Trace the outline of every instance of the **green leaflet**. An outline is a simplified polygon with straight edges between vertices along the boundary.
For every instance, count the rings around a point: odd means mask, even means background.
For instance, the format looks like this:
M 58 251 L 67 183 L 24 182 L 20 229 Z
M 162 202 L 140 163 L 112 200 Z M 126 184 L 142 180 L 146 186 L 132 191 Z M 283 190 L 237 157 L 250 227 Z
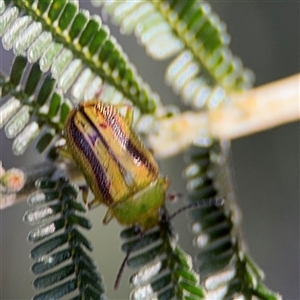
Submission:
M 38 276 L 34 281 L 33 286 L 40 291 L 33 299 L 58 299 L 72 292 L 82 299 L 104 299 L 104 291 L 101 279 L 97 272 L 96 267 L 93 261 L 89 256 L 88 252 L 92 251 L 92 245 L 77 228 L 90 229 L 92 224 L 81 214 L 85 212 L 84 207 L 76 202 L 77 190 L 65 179 L 60 179 L 53 181 L 45 179 L 37 182 L 38 191 L 30 196 L 30 203 L 35 203 L 35 207 L 33 208 L 24 215 L 24 221 L 30 224 L 42 224 L 30 232 L 28 238 L 30 242 L 39 243 L 31 251 L 31 258 L 35 260 L 31 270 Z M 41 198 L 41 194 L 46 195 Z
M 141 79 L 114 38 L 110 36 L 108 27 L 102 25 L 100 17 L 96 16 L 90 17 L 88 11 L 83 10 L 79 11 L 75 4 L 65 1 L 24 1 L 16 0 L 11 2 L 16 6 L 7 6 L 0 19 L 0 24 L 3 23 L 3 44 L 7 50 L 14 48 L 15 54 L 27 55 L 31 63 L 38 60 L 42 71 L 46 72 L 50 71 L 57 82 L 57 87 L 65 93 L 69 90 L 73 91 L 74 102 L 81 101 L 83 97 L 74 86 L 80 85 L 82 91 L 87 91 L 93 87 L 92 79 L 102 78 L 102 84 L 98 86 L 98 91 L 93 91 L 92 98 L 101 89 L 103 98 L 107 88 L 110 92 L 108 96 L 111 102 L 111 87 L 115 94 L 121 94 L 139 108 L 142 113 L 154 113 L 159 100 L 157 97 Z M 86 81 L 82 81 L 82 77 L 88 68 L 93 76 Z M 16 72 L 15 85 L 20 76 Z M 64 58 L 63 53 L 68 53 L 68 59 Z M 9 23 L 14 25 L 9 27 Z
M 228 173 L 229 158 L 228 147 L 213 140 L 202 145 L 198 144 L 193 145 L 189 150 L 186 156 L 188 165 L 184 173 L 187 183 L 188 198 L 190 202 L 200 201 L 209 197 L 220 197 L 225 199 L 225 205 L 220 207 L 210 207 L 198 208 L 188 213 L 192 224 L 193 231 L 196 232 L 195 240 L 199 249 L 196 259 L 198 264 L 198 270 L 201 277 L 201 281 L 206 289 L 208 298 L 215 297 L 219 299 L 230 299 L 237 295 L 246 299 L 256 296 L 260 299 L 281 299 L 280 295 L 276 294 L 268 289 L 263 284 L 263 275 L 261 271 L 247 254 L 243 248 L 241 240 L 241 235 L 238 222 L 239 218 L 235 216 L 239 213 L 235 205 L 233 205 L 234 195 Z
M 61 131 L 67 116 L 70 110 L 70 102 L 62 98 L 62 95 L 55 92 L 55 88 L 57 81 L 49 75 L 43 76 L 38 64 L 29 64 L 26 58 L 22 56 L 17 56 L 12 66 L 10 78 L 3 78 L 0 84 L 3 91 L 1 98 L 8 97 L 9 100 L 0 106 L 0 111 L 3 117 L 1 121 L 1 127 L 5 126 L 5 131 L 6 135 L 15 139 L 13 145 L 13 152 L 17 155 L 23 154 L 32 141 L 38 140 L 36 147 L 39 152 L 43 152 L 49 147 L 53 140 L 61 135 Z
M 139 299 L 139 294 L 149 298 L 154 297 L 158 299 L 182 299 L 189 296 L 193 299 L 205 299 L 205 294 L 204 290 L 200 284 L 198 276 L 192 269 L 190 257 L 180 249 L 176 242 L 170 229 L 168 221 L 162 221 L 159 226 L 145 233 L 142 238 L 137 235 L 132 228 L 126 229 L 121 232 L 121 237 L 126 240 L 121 249 L 126 252 L 131 251 L 127 264 L 131 268 L 139 268 L 139 271 L 132 276 L 130 280 L 133 287 L 131 294 L 130 299 Z M 127 243 L 126 239 L 131 239 Z M 135 254 L 136 251 L 140 254 Z
M 183 101 L 197 109 L 210 109 L 228 100 L 227 93 L 232 91 L 252 87 L 253 74 L 243 67 L 239 59 L 232 54 L 229 48 L 230 39 L 225 25 L 212 10 L 208 2 L 204 1 L 172 1 L 168 0 L 160 1 L 102 1 L 96 0 L 94 5 L 102 5 L 106 13 L 112 17 L 113 22 L 120 26 L 123 33 L 128 34 L 134 33 L 139 41 L 143 44 L 151 57 L 158 60 L 167 59 L 176 56 L 168 66 L 165 77 L 167 82 L 173 89 L 175 93 L 180 94 Z

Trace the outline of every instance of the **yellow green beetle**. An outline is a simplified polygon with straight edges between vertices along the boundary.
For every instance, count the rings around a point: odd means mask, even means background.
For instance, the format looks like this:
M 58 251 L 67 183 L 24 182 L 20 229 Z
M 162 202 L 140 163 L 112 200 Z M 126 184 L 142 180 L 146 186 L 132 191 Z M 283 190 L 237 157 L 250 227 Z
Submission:
M 160 177 L 157 164 L 150 151 L 146 149 L 131 127 L 130 114 L 123 117 L 114 106 L 97 101 L 89 101 L 81 104 L 70 113 L 65 126 L 65 136 L 68 149 L 82 172 L 95 197 L 89 205 L 102 204 L 108 206 L 108 211 L 103 221 L 106 225 L 114 216 L 121 225 L 138 225 L 142 231 L 152 228 L 160 222 L 160 209 L 165 200 L 165 193 L 170 182 L 164 177 Z

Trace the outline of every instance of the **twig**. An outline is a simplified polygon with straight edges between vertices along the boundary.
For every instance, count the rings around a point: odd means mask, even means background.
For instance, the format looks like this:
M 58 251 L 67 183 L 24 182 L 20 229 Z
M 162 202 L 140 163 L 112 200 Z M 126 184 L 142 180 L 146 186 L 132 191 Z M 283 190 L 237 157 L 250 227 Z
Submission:
M 270 83 L 243 93 L 230 95 L 231 101 L 225 105 L 211 110 L 207 112 L 186 112 L 172 118 L 160 121 L 158 135 L 154 135 L 149 138 L 150 145 L 157 157 L 165 157 L 173 155 L 181 151 L 192 143 L 195 139 L 203 137 L 214 137 L 222 139 L 232 139 L 269 129 L 283 124 L 298 120 L 300 116 L 299 105 L 299 98 L 300 74 L 299 74 L 274 82 Z

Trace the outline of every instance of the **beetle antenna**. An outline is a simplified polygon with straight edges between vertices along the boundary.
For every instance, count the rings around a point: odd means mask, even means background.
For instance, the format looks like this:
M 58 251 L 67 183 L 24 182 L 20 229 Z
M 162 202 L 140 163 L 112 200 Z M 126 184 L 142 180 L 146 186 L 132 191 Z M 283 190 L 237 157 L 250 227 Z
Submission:
M 138 240 L 129 248 L 123 261 L 119 269 L 117 276 L 115 280 L 114 287 L 115 290 L 118 289 L 119 284 L 125 267 L 125 265 L 128 260 L 130 255 L 138 245 L 140 243 L 144 236 L 144 232 L 141 232 Z
M 187 210 L 194 208 L 198 208 L 214 206 L 220 207 L 220 206 L 224 205 L 225 201 L 224 199 L 220 198 L 208 198 L 210 199 L 205 199 L 201 201 L 191 203 L 187 205 L 180 208 L 171 215 L 167 217 L 168 222 L 169 221 L 181 213 Z

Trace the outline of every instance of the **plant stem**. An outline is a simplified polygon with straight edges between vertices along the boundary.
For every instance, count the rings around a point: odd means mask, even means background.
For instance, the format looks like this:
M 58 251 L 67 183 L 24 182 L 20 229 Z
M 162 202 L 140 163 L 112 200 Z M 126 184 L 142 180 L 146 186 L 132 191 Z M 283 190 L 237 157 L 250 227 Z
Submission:
M 173 155 L 181 151 L 190 145 L 195 139 L 203 137 L 210 137 L 230 140 L 272 128 L 280 125 L 298 120 L 300 116 L 299 105 L 299 95 L 300 73 L 290 77 L 267 84 L 242 93 L 236 93 L 231 95 L 231 101 L 220 107 L 215 108 L 207 112 L 186 112 L 169 119 L 161 120 L 159 126 L 160 130 L 157 135 L 152 135 L 149 139 L 150 145 L 157 157 L 165 157 Z

